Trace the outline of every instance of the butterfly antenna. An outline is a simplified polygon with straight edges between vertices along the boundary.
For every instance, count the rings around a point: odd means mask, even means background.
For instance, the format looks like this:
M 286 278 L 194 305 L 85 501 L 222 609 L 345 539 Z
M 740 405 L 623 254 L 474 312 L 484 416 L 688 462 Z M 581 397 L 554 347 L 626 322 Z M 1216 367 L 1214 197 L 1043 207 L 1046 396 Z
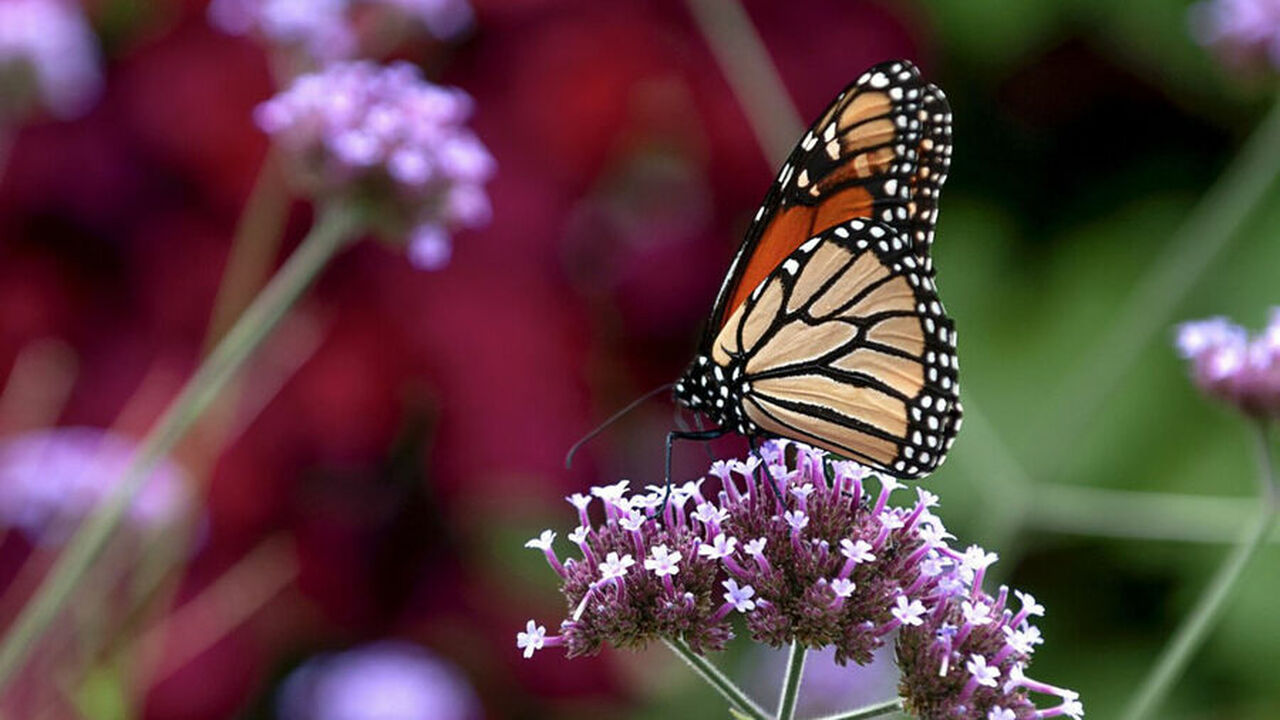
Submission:
M 641 404 L 655 396 L 674 387 L 674 383 L 667 383 L 648 392 L 633 401 L 610 417 L 573 444 L 566 454 L 565 459 L 565 469 L 571 468 L 573 457 L 580 447 L 595 437 L 609 426 L 633 410 Z

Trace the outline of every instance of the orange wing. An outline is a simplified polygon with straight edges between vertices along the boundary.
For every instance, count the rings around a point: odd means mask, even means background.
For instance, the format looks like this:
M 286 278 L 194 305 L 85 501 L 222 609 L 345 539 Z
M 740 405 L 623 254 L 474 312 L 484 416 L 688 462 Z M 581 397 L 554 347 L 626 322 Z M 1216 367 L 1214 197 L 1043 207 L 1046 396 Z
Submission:
M 932 240 L 938 193 L 946 177 L 951 151 L 950 109 L 940 89 L 922 82 L 917 69 L 907 60 L 885 62 L 870 69 L 836 98 L 795 147 L 766 197 L 722 285 L 703 339 L 704 350 L 746 298 L 778 265 L 808 239 L 853 218 L 875 219 L 903 229 L 912 239 L 912 246 L 926 269 L 932 266 L 927 257 L 928 243 Z

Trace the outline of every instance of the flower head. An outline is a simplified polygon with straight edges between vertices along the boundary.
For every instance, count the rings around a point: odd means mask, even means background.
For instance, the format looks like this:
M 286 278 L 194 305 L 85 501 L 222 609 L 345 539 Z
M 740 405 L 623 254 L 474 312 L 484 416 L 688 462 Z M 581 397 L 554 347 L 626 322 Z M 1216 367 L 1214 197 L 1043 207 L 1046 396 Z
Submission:
M 901 594 L 895 601 L 895 605 L 891 612 L 896 619 L 904 625 L 911 626 L 917 626 L 923 624 L 922 616 L 926 611 L 924 604 L 918 600 L 912 600 Z
M 1273 69 L 1280 68 L 1280 4 L 1272 0 L 1204 0 L 1192 6 L 1189 15 L 1192 34 L 1197 41 L 1220 52 L 1228 62 L 1239 65 L 1262 63 L 1269 64 Z
M 888 506 L 888 497 L 900 484 L 882 477 L 878 494 L 868 496 L 861 484 L 867 473 L 844 461 L 830 462 L 822 451 L 797 444 L 794 455 L 770 441 L 762 449 L 774 474 L 766 476 L 758 461 L 717 463 L 703 482 L 709 488 L 688 490 L 699 498 L 697 511 L 687 513 L 627 497 L 627 483 L 592 490 L 606 504 L 604 519 L 576 537 L 585 558 L 604 558 L 604 562 L 565 562 L 562 589 L 570 612 L 558 635 L 544 644 L 563 644 L 570 657 L 594 653 L 607 644 L 620 648 L 639 648 L 656 639 L 682 639 L 697 652 L 722 649 L 732 637 L 731 615 L 740 613 L 753 640 L 776 647 L 796 641 L 811 649 L 829 649 L 835 662 L 867 664 L 897 631 L 896 648 L 904 672 L 899 688 L 911 709 L 924 720 L 987 720 L 989 715 L 1031 718 L 1038 712 L 1026 691 L 1051 692 L 1066 700 L 1070 694 L 1030 680 L 1022 672 L 1041 636 L 1024 618 L 1043 609 L 1028 595 L 1021 595 L 1023 611 L 1018 618 L 1005 609 L 1008 591 L 1002 588 L 994 599 L 981 591 L 982 574 L 997 557 L 974 545 L 961 553 L 945 546 L 941 520 L 926 511 L 938 503 L 933 493 L 916 493 L 916 503 L 907 507 Z M 533 622 L 518 642 L 528 655 L 542 646 L 544 636 Z M 775 495 L 771 479 L 786 477 L 784 492 Z M 641 557 L 646 572 L 627 571 Z
M 445 264 L 450 256 L 449 229 L 480 226 L 489 220 L 490 208 L 482 186 L 494 174 L 495 161 L 472 131 L 464 125 L 471 113 L 472 101 L 463 91 L 427 83 L 417 68 L 402 61 L 385 66 L 359 61 L 334 64 L 318 72 L 300 76 L 286 89 L 255 110 L 256 124 L 284 149 L 306 182 L 319 194 L 346 196 L 374 209 L 384 231 L 408 244 L 410 259 L 418 266 L 429 270 Z
M 336 654 L 310 659 L 286 679 L 278 699 L 279 715 L 286 720 L 415 720 L 419 718 L 480 718 L 482 713 L 478 699 L 466 679 L 456 668 L 417 646 L 402 642 L 384 642 Z
M 752 598 L 755 593 L 754 589 L 749 585 L 739 587 L 737 581 L 731 578 L 722 583 L 726 591 L 723 596 L 726 603 L 731 605 L 740 612 L 749 612 L 755 609 L 756 603 Z
M 401 19 L 420 24 L 440 40 L 457 36 L 472 24 L 473 12 L 467 0 L 214 0 L 208 5 L 209 22 L 221 31 L 234 35 L 255 37 L 272 46 L 299 54 L 308 66 L 315 67 L 327 62 L 349 59 L 358 55 L 361 48 L 358 17 L 361 13 L 395 17 L 372 18 L 385 21 L 379 24 L 397 29 L 405 24 Z
M 683 555 L 678 551 L 672 552 L 664 545 L 658 545 L 653 548 L 651 556 L 644 561 L 645 568 L 660 577 L 664 576 L 675 575 L 679 572 L 679 563 Z
M 0 442 L 0 522 L 9 527 L 18 527 L 38 542 L 61 543 L 81 519 L 108 496 L 132 461 L 136 448 L 131 441 L 107 431 L 80 427 L 66 427 L 18 435 Z M 127 516 L 132 526 L 145 531 L 157 529 L 177 520 L 191 507 L 187 476 L 178 466 L 163 460 L 153 471 L 131 503 Z
M 1022 620 L 1030 613 L 1015 614 L 1005 609 L 1008 592 L 1004 587 L 992 598 L 979 587 L 962 582 L 960 591 L 925 599 L 928 609 L 916 626 L 904 622 L 895 643 L 902 676 L 900 687 L 908 713 L 927 720 L 962 718 L 966 720 L 1000 720 L 1062 716 L 1057 707 L 1039 710 L 1030 693 L 1055 696 L 1063 702 L 1078 701 L 1076 693 L 1028 678 L 1025 672 L 1036 646 L 1042 642 L 1039 630 Z M 1021 594 L 1025 608 L 1043 609 L 1030 596 Z M 966 568 L 956 563 L 945 574 L 958 575 Z
M 1176 344 L 1181 354 L 1192 362 L 1192 378 L 1204 392 L 1226 402 L 1255 417 L 1280 417 L 1280 308 L 1273 308 L 1268 327 L 1252 339 L 1244 329 L 1221 317 L 1186 323 L 1179 327 Z
M 534 620 L 530 619 L 527 623 L 526 630 L 522 632 L 517 633 L 517 647 L 522 650 L 525 658 L 531 658 L 535 652 L 542 649 L 546 642 L 546 630 L 545 626 L 538 625 Z
M 71 117 L 84 113 L 99 94 L 102 82 L 97 41 L 83 15 L 78 3 L 67 0 L 8 0 L 0 3 L 0 122 L 19 118 L 35 107 L 41 107 L 57 117 Z

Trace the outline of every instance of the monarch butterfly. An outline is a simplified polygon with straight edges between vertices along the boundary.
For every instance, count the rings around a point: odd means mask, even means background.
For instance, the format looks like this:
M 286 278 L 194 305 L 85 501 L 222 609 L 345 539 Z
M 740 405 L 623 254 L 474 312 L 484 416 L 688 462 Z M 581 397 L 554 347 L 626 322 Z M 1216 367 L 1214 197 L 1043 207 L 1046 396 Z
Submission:
M 961 424 L 955 330 L 936 293 L 930 247 L 933 240 L 939 193 L 948 173 L 951 151 L 951 109 L 941 89 L 923 82 L 915 65 L 900 59 L 871 67 L 834 100 L 792 150 L 751 224 L 721 286 L 695 358 L 674 387 L 674 400 L 718 425 L 709 431 L 675 431 L 668 436 L 668 478 L 671 443 L 677 439 L 709 439 L 733 431 L 750 438 L 781 436 L 818 446 L 898 477 L 920 478 L 940 466 Z

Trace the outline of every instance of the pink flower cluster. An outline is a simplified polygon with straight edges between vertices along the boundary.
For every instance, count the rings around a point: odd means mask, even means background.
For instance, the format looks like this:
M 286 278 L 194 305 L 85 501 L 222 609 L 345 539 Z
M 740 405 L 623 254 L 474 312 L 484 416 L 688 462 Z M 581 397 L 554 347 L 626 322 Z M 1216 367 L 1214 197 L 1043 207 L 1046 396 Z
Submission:
M 1238 64 L 1262 60 L 1274 69 L 1280 69 L 1280 0 L 1205 0 L 1192 6 L 1190 11 L 1191 31 L 1198 42 L 1222 52 L 1228 60 Z
M 594 653 L 603 647 L 640 648 L 655 639 L 680 639 L 698 652 L 722 649 L 733 636 L 731 616 L 741 613 L 753 640 L 775 646 L 796 642 L 811 649 L 833 647 L 836 663 L 870 663 L 876 649 L 896 639 L 904 704 L 911 713 L 930 720 L 1080 717 L 1084 714 L 1076 693 L 1029 679 L 1024 674 L 1041 634 L 1029 621 L 1044 610 L 1027 594 L 1018 612 L 1006 608 L 1007 587 L 990 597 L 982 589 L 984 573 L 997 557 L 974 545 L 963 551 L 949 547 L 950 535 L 932 510 L 938 498 L 918 487 L 914 503 L 898 507 L 889 498 L 903 486 L 891 477 L 878 477 L 879 492 L 868 492 L 869 469 L 855 463 L 829 459 L 823 451 L 796 443 L 769 441 L 757 459 L 714 463 L 707 479 L 667 489 L 653 486 L 634 494 L 626 481 L 567 498 L 577 511 L 579 526 L 568 536 L 581 555 L 561 561 L 553 546 L 556 534 L 548 529 L 526 545 L 541 551 L 561 578 L 569 614 L 555 636 L 531 619 L 516 641 L 527 657 L 545 646 L 564 646 L 570 657 Z M 1056 696 L 1060 703 L 1039 710 L 1029 697 L 1032 691 Z M 603 519 L 590 517 L 597 506 Z
M 490 204 L 482 186 L 495 171 L 495 162 L 483 144 L 465 124 L 472 112 L 472 99 L 460 89 L 436 86 L 425 80 L 416 66 L 398 62 L 384 67 L 365 60 L 333 64 L 321 71 L 300 76 L 288 88 L 256 108 L 256 123 L 284 149 L 321 194 L 341 193 L 372 206 L 378 218 L 391 218 L 393 234 L 408 236 L 410 258 L 417 266 L 433 270 L 446 263 L 451 253 L 448 232 L 451 228 L 479 226 L 490 219 Z
M 76 527 L 119 483 L 136 450 L 131 441 L 107 431 L 84 427 L 65 427 L 16 435 L 0 442 L 0 525 L 20 529 L 35 542 L 54 545 L 62 543 Z M 127 517 L 130 526 L 142 532 L 153 531 L 180 520 L 190 508 L 193 500 L 186 473 L 170 461 L 163 461 L 152 473 L 130 506 Z
M 473 12 L 467 0 L 212 0 L 208 10 L 211 24 L 228 34 L 259 37 L 271 45 L 301 50 L 315 64 L 356 57 L 360 46 L 356 18 L 361 9 L 389 11 L 402 18 L 419 23 L 437 38 L 446 39 L 456 36 L 473 23 Z
M 69 117 L 83 113 L 100 92 L 102 83 L 97 42 L 77 3 L 60 0 L 6 0 L 0 3 L 0 120 L 24 114 L 31 106 L 40 106 L 58 117 Z
M 1272 309 L 1269 325 L 1252 339 L 1246 330 L 1221 317 L 1186 323 L 1179 327 L 1176 344 L 1182 355 L 1191 361 L 1195 383 L 1208 394 L 1232 404 L 1247 414 L 1256 417 L 1280 417 L 1280 307 Z
M 383 641 L 338 653 L 321 655 L 310 659 L 288 676 L 283 685 L 277 706 L 279 716 L 284 720 L 412 720 L 430 718 L 476 720 L 483 715 L 480 703 L 467 679 L 456 667 L 419 646 L 402 641 Z

